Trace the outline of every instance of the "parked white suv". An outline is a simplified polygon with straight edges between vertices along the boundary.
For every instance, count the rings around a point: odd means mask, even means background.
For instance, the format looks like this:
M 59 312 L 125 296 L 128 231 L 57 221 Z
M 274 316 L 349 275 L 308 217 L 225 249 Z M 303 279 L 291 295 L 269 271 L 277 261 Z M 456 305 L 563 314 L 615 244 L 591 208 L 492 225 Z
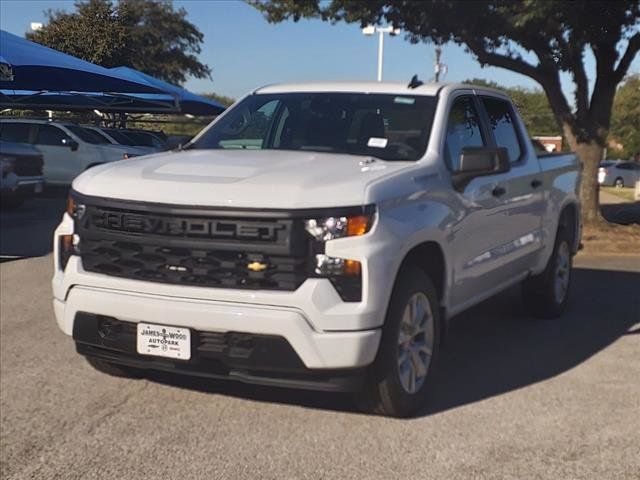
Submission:
M 182 150 L 90 169 L 74 181 L 68 209 L 55 233 L 54 312 L 61 330 L 75 339 L 77 351 L 102 371 L 123 375 L 146 368 L 270 385 L 357 392 L 358 401 L 366 410 L 392 415 L 409 415 L 423 405 L 450 317 L 515 284 L 522 283 L 528 314 L 541 317 L 559 317 L 567 302 L 573 256 L 580 242 L 579 167 L 575 154 L 536 156 L 524 125 L 508 97 L 498 91 L 463 85 L 384 83 L 348 83 L 269 86 L 253 92 L 224 113 Z
M 33 144 L 43 154 L 44 162 L 44 175 L 46 184 L 70 185 L 74 178 L 88 168 L 105 163 L 121 160 L 127 157 L 138 156 L 143 153 L 134 147 L 110 144 L 107 140 L 96 133 L 73 123 L 30 119 L 0 119 L 0 139 L 4 141 Z

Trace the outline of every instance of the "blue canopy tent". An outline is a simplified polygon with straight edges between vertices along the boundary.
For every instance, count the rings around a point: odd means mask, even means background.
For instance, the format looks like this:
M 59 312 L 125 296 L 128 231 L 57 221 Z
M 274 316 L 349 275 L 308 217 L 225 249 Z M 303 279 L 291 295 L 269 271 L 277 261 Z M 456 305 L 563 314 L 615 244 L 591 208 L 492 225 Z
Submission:
M 195 115 L 219 115 L 226 107 L 215 101 L 192 93 L 184 89 L 153 77 L 144 73 L 128 67 L 113 67 L 110 70 L 125 78 L 129 78 L 136 81 L 145 82 L 173 95 L 177 98 L 180 108 L 181 113 L 185 113 Z M 138 98 L 149 98 L 149 95 L 142 95 Z
M 224 106 L 200 96 L 127 67 L 108 69 L 49 48 L 0 30 L 0 108 L 63 110 L 88 110 L 97 109 L 104 112 L 125 113 L 188 113 L 196 115 L 216 115 L 224 110 Z
M 168 95 L 142 94 L 97 93 L 91 92 L 39 92 L 16 90 L 0 90 L 0 108 L 40 110 L 84 111 L 89 110 L 97 110 L 107 113 L 180 113 L 180 107 L 177 103 L 177 99 Z
M 142 80 L 133 80 L 108 69 L 60 52 L 0 30 L 0 61 L 3 65 L 0 71 L 0 90 L 7 90 L 73 92 L 95 92 L 140 93 L 163 94 L 167 92 Z

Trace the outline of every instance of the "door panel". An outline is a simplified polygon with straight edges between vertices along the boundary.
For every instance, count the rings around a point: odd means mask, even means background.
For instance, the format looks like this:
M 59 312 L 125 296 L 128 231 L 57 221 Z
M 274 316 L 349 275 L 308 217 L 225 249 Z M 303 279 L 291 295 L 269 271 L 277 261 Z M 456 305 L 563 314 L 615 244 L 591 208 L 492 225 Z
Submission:
M 70 183 L 77 173 L 78 168 L 77 164 L 78 156 L 80 150 L 72 151 L 69 147 L 62 144 L 63 139 L 68 139 L 69 137 L 63 130 L 53 125 L 39 125 L 34 146 L 39 149 L 43 154 L 44 163 L 43 170 L 46 182 L 51 183 Z
M 544 193 L 545 187 L 542 183 L 543 177 L 537 157 L 534 152 L 528 152 L 522 137 L 522 131 L 510 102 L 501 99 L 489 97 L 480 97 L 492 136 L 497 146 L 507 148 L 512 169 L 500 180 L 500 186 L 506 190 L 503 196 L 505 218 L 499 227 L 505 231 L 501 236 L 505 242 L 502 251 L 501 259 L 496 266 L 498 270 L 497 281 L 507 282 L 512 278 L 528 271 L 535 261 L 535 257 L 542 247 L 542 217 L 544 213 Z
M 461 192 L 454 192 L 457 198 L 460 219 L 454 226 L 451 240 L 453 251 L 453 282 L 450 294 L 450 304 L 452 308 L 469 303 L 487 290 L 487 286 L 496 282 L 496 249 L 505 242 L 504 221 L 504 202 L 502 197 L 494 195 L 494 190 L 505 173 L 474 178 Z M 486 129 L 482 124 L 475 99 L 472 95 L 455 98 L 449 113 L 445 150 L 445 159 L 451 171 L 455 171 L 458 166 L 460 154 L 464 147 L 488 146 Z

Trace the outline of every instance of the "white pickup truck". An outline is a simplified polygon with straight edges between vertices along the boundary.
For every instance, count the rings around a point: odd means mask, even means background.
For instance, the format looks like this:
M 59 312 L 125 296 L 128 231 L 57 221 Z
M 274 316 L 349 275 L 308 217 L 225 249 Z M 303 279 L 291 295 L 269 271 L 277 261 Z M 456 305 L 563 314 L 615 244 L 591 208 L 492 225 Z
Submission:
M 410 415 L 423 405 L 450 317 L 517 283 L 522 283 L 524 300 L 532 316 L 558 317 L 566 305 L 573 257 L 580 243 L 579 162 L 573 154 L 538 157 L 512 101 L 499 91 L 462 85 L 387 83 L 340 83 L 267 86 L 252 92 L 224 113 L 182 150 L 95 167 L 75 179 L 64 219 L 55 232 L 54 310 L 60 329 L 75 340 L 77 351 L 99 370 L 117 375 L 135 375 L 148 368 L 259 384 L 352 392 L 365 410 L 395 416 Z

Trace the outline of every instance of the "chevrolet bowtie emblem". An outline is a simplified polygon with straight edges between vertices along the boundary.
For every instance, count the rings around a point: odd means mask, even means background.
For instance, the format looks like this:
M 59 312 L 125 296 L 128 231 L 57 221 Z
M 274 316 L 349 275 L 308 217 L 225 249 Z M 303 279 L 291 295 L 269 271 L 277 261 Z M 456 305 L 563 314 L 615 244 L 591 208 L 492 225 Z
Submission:
M 257 261 L 256 261 L 249 263 L 247 266 L 248 269 L 255 272 L 259 272 L 263 271 L 267 269 L 267 264 L 262 263 Z

